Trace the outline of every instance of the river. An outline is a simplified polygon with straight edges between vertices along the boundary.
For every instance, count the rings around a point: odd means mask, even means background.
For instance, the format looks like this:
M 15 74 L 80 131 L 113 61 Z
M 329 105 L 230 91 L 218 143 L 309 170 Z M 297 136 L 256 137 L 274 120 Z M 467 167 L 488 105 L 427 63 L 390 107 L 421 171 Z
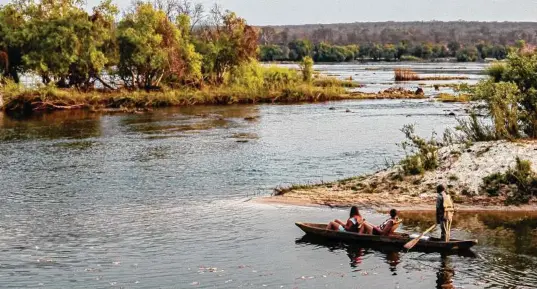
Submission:
M 141 114 L 101 114 L 82 111 L 44 114 L 20 120 L 0 113 L 0 288 L 364 288 L 445 288 L 446 283 L 458 288 L 532 288 L 537 282 L 537 217 L 532 214 L 459 214 L 452 237 L 480 239 L 473 256 L 444 255 L 369 249 L 335 243 L 320 243 L 304 238 L 294 221 L 325 222 L 335 218 L 345 218 L 347 210 L 258 204 L 255 197 L 269 195 L 274 187 L 287 184 L 328 181 L 382 169 L 386 163 L 400 159 L 404 153 L 397 145 L 403 138 L 400 128 L 405 124 L 414 124 L 421 135 L 430 136 L 456 124 L 455 115 L 464 116 L 464 105 L 439 103 L 426 100 L 368 100 L 292 105 L 205 106 L 161 109 Z M 408 213 L 402 230 L 416 231 L 427 227 L 433 216 Z M 386 218 L 377 212 L 364 211 L 369 221 L 377 224 Z M 340 74 L 350 66 L 331 66 L 332 74 Z M 369 71 L 357 65 L 356 73 Z

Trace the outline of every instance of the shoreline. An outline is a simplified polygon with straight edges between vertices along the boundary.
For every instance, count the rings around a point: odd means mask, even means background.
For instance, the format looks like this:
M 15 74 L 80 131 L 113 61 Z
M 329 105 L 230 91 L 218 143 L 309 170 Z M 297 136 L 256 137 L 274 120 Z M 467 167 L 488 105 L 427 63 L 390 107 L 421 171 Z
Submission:
M 439 152 L 439 157 L 442 161 L 436 170 L 425 172 L 419 175 L 402 176 L 398 165 L 371 174 L 338 180 L 332 182 L 307 185 L 297 185 L 275 189 L 275 195 L 256 200 L 256 202 L 271 204 L 281 204 L 303 206 L 319 206 L 348 208 L 355 205 L 376 210 L 384 211 L 394 208 L 402 210 L 434 211 L 436 199 L 436 185 L 443 184 L 452 196 L 456 210 L 463 211 L 533 211 L 537 212 L 537 198 L 533 197 L 528 204 L 514 205 L 505 205 L 509 191 L 505 191 L 497 196 L 487 194 L 483 187 L 483 178 L 496 173 L 503 173 L 513 166 L 517 157 L 532 160 L 537 160 L 537 140 L 526 140 L 515 142 L 499 141 L 479 142 L 469 146 L 459 145 L 454 145 L 442 148 Z M 537 164 L 533 162 L 532 167 L 533 171 L 537 171 Z
M 335 203 L 331 204 L 327 203 L 323 204 L 288 198 L 281 196 L 266 196 L 252 199 L 249 201 L 254 203 L 268 205 L 294 206 L 299 207 L 311 207 L 339 209 L 347 209 L 356 204 L 361 210 L 371 210 L 379 212 L 389 212 L 390 209 L 395 208 L 399 211 L 404 212 L 418 212 L 426 213 L 435 212 L 435 203 L 425 203 L 417 206 L 409 203 L 379 203 L 375 205 L 369 205 L 362 203 L 359 201 L 351 204 Z M 499 205 L 491 206 L 455 204 L 455 212 L 476 213 L 484 212 L 485 213 L 505 212 L 528 213 L 537 214 L 537 203 L 530 204 L 517 206 L 503 206 Z

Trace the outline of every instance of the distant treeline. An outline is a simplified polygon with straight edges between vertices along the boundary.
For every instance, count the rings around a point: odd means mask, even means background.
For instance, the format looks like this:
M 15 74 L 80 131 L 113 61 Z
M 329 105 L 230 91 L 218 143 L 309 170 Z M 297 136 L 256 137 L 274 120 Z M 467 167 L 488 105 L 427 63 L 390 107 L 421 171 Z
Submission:
M 262 61 L 299 61 L 305 56 L 310 56 L 317 62 L 341 62 L 358 60 L 389 61 L 422 60 L 442 58 L 454 58 L 458 61 L 463 62 L 471 62 L 481 60 L 486 58 L 505 59 L 509 51 L 527 47 L 524 42 L 520 41 L 514 46 L 494 45 L 481 43 L 476 45 L 467 45 L 463 46 L 459 43 L 455 42 L 451 42 L 446 45 L 442 44 L 420 43 L 413 43 L 401 42 L 397 44 L 376 44 L 368 43 L 361 45 L 333 45 L 325 43 L 312 44 L 309 40 L 298 40 L 290 42 L 286 45 L 260 45 L 259 58 Z
M 259 40 L 261 47 L 259 54 L 260 59 L 266 61 L 296 60 L 302 53 L 307 52 L 317 61 L 347 61 L 358 59 L 385 60 L 389 61 L 398 60 L 429 59 L 449 57 L 455 58 L 459 61 L 474 61 L 487 58 L 504 59 L 511 48 L 533 48 L 537 42 L 537 23 L 491 22 L 434 22 L 400 22 L 364 23 L 317 25 L 260 27 Z

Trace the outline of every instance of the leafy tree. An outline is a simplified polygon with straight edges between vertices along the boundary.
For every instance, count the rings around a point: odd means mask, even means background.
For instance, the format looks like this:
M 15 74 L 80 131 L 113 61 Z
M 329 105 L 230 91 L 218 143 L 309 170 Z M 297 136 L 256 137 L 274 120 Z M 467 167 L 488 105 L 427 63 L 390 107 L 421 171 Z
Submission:
M 521 136 L 526 136 L 532 138 L 537 138 L 537 76 L 535 72 L 537 69 L 537 53 L 517 53 L 508 55 L 507 64 L 493 66 L 488 71 L 489 75 L 491 76 L 489 80 L 481 82 L 476 90 L 476 97 L 485 101 L 491 116 L 494 122 L 497 136 L 503 138 L 517 138 Z
M 81 7 L 81 2 L 66 0 L 60 2 L 44 0 L 36 3 L 28 1 L 24 6 L 24 16 L 27 20 L 23 27 L 23 43 L 21 53 L 21 57 L 24 70 L 28 70 L 40 76 L 45 84 L 52 82 L 61 87 L 75 86 L 85 88 L 93 86 L 94 81 L 100 79 L 99 75 L 103 69 L 115 64 L 115 53 L 113 23 L 117 8 L 108 0 L 95 7 L 91 16 Z
M 462 62 L 472 62 L 477 60 L 478 58 L 478 50 L 474 47 L 465 47 L 457 52 L 456 57 L 457 61 Z
M 169 56 L 174 53 L 179 35 L 179 31 L 169 20 L 164 12 L 155 10 L 150 4 L 138 4 L 133 12 L 126 15 L 119 24 L 118 29 L 118 41 L 120 53 L 120 58 L 118 67 L 120 76 L 124 81 L 126 86 L 133 88 L 149 88 L 158 85 L 165 74 L 170 72 Z
M 260 60 L 263 61 L 270 61 L 283 60 L 289 57 L 285 55 L 283 48 L 277 45 L 265 45 L 260 47 L 259 56 Z
M 289 55 L 289 59 L 294 61 L 298 61 L 303 59 L 304 57 L 309 56 L 311 55 L 313 47 L 312 46 L 311 42 L 307 40 L 297 40 L 289 43 L 288 45 L 289 51 L 290 49 Z
M 182 14 L 177 19 L 177 24 L 172 23 L 163 11 L 154 9 L 151 4 L 138 4 L 133 12 L 127 14 L 118 27 L 118 42 L 120 54 L 118 69 L 118 73 L 128 88 L 149 88 L 159 86 L 162 81 L 186 83 L 198 82 L 201 77 L 201 57 L 195 50 L 190 38 L 190 21 L 188 15 Z
M 460 48 L 461 50 L 461 45 L 460 43 L 455 41 L 452 41 L 448 43 L 447 46 L 452 57 L 456 56 L 457 53 Z
M 25 34 L 28 28 L 26 28 L 28 20 L 25 16 L 26 7 L 20 3 L 12 3 L 7 5 L 0 7 L 0 50 L 2 54 L 2 61 L 1 70 L 4 76 L 12 78 L 15 82 L 19 83 L 19 73 L 24 72 L 24 69 L 22 57 L 27 49 L 28 49 Z
M 248 25 L 245 19 L 238 17 L 234 12 L 228 12 L 223 14 L 217 9 L 213 11 L 213 18 L 215 18 L 215 23 L 205 29 L 196 44 L 199 51 L 203 56 L 203 71 L 206 79 L 214 83 L 219 84 L 223 83 L 225 73 L 234 67 L 238 66 L 249 61 L 256 56 L 258 47 L 257 42 L 258 38 L 256 29 Z

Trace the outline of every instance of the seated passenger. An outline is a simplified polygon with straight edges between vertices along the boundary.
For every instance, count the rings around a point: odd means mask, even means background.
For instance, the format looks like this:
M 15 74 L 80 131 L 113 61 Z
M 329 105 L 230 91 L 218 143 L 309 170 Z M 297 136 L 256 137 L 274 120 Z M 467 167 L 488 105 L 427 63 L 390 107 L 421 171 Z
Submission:
M 361 230 L 360 229 L 360 233 L 367 234 L 379 235 L 384 236 L 388 236 L 394 233 L 398 226 L 401 221 L 397 216 L 398 212 L 394 209 L 390 210 L 390 217 L 392 217 L 381 224 L 381 225 L 377 227 L 367 223 L 364 223 Z
M 361 216 L 357 207 L 353 206 L 350 211 L 350 216 L 346 223 L 344 223 L 341 221 L 337 219 L 332 222 L 328 223 L 327 230 L 343 231 L 352 232 L 359 232 L 360 229 L 363 222 L 363 218 Z

